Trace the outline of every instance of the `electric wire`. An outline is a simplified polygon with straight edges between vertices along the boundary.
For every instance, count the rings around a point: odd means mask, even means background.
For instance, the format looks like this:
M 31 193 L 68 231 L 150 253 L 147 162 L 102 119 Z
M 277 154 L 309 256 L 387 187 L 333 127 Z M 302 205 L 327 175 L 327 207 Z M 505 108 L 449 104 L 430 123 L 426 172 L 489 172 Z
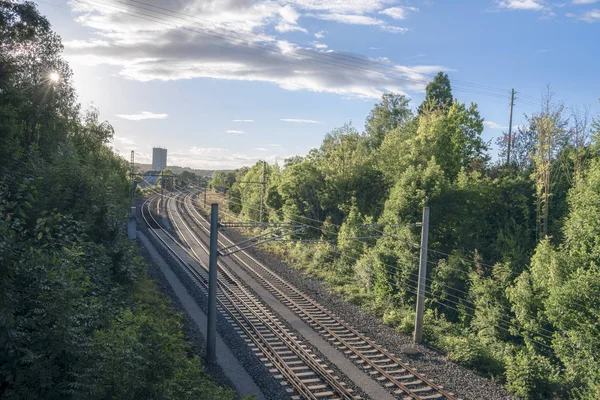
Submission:
M 504 319 L 500 319 L 500 321 L 510 326 L 523 330 L 527 331 L 541 337 L 544 337 L 552 341 L 552 337 L 540 332 L 532 330 Z M 475 307 L 467 306 L 469 305 L 459 303 L 459 301 L 453 301 L 449 299 L 444 299 L 444 301 L 447 301 L 453 304 L 459 305 L 460 304 L 469 309 L 473 311 L 476 311 L 476 304 L 466 299 L 458 298 L 457 299 L 461 300 L 465 303 L 470 303 Z M 400 282 L 388 277 L 388 283 L 395 287 L 402 282 Z M 433 296 L 431 290 L 431 286 L 425 285 L 426 289 L 426 294 Z M 392 266 L 387 264 L 384 266 L 394 269 L 399 270 L 400 266 Z M 351 259 L 358 261 L 358 258 L 350 256 Z M 549 333 L 552 334 L 553 332 L 546 329 L 542 328 Z M 409 280 L 413 283 L 418 284 L 415 280 Z M 408 271 L 410 274 L 419 276 L 409 271 Z M 500 304 L 497 305 L 501 307 L 507 307 Z M 428 297 L 429 300 L 434 300 L 432 297 Z M 430 289 L 429 293 L 426 288 Z M 406 270 L 401 272 L 407 272 Z M 340 254 L 342 253 L 338 251 Z
M 427 300 L 460 313 L 465 313 L 472 318 L 476 316 L 464 310 L 460 310 L 450 305 L 441 302 L 432 297 L 433 293 L 427 291 L 427 287 L 425 284 L 425 293 L 430 295 Z M 498 320 L 517 329 L 527 331 L 539 337 L 544 337 L 552 341 L 554 338 L 537 331 L 532 330 L 503 319 Z M 395 281 L 388 277 L 387 282 L 393 287 L 403 286 L 409 292 L 416 295 L 418 294 L 405 285 L 407 285 L 407 281 Z M 517 336 L 522 336 L 525 340 L 529 340 L 541 346 L 543 346 L 553 351 L 552 347 L 549 346 L 532 338 L 524 336 L 522 333 L 517 333 Z M 446 299 L 441 300 L 446 301 L 458 307 L 462 306 L 475 311 L 477 310 L 462 303 Z M 504 327 L 498 325 L 494 325 L 495 327 L 503 330 L 514 336 L 515 333 Z M 556 333 L 560 333 L 560 331 L 551 332 L 544 328 L 542 328 L 551 334 Z M 419 284 L 413 280 L 408 280 L 417 285 Z M 173 199 L 173 201 L 183 202 L 177 199 Z M 183 201 L 184 205 L 185 201 Z
M 441 285 L 450 289 L 461 293 L 469 297 L 469 293 L 450 286 L 443 284 L 445 283 L 437 282 Z M 415 248 L 419 248 L 420 250 L 420 245 L 415 243 L 405 242 Z M 428 259 L 427 263 L 437 268 L 437 263 Z M 584 310 L 588 307 L 581 304 L 575 303 L 573 304 Z M 472 260 L 461 258 L 459 259 L 470 264 L 474 261 Z M 513 312 L 512 309 L 507 307 L 508 306 L 503 306 L 506 312 Z M 337 234 L 336 232 L 329 230 L 323 230 L 330 233 Z M 453 270 L 456 272 L 465 273 L 465 271 L 457 270 Z M 419 257 L 415 255 L 412 257 L 419 261 Z M 447 256 L 451 255 L 447 253 L 437 252 L 443 254 Z M 394 266 L 390 265 L 384 265 L 387 267 L 394 268 Z M 249 206 L 246 207 L 250 208 L 254 208 L 255 211 L 259 209 Z M 425 278 L 431 282 L 435 282 L 429 278 Z M 290 221 L 300 223 L 300 222 L 292 220 Z M 481 265 L 487 265 L 482 263 L 477 263 Z M 330 225 L 336 226 L 336 224 L 332 224 Z M 240 205 L 242 203 L 237 203 Z M 494 267 L 489 265 L 487 266 Z M 474 303 L 471 304 L 475 305 Z
M 363 72 L 374 73 L 373 69 L 356 68 L 356 61 L 354 64 L 342 63 L 332 63 L 331 58 L 337 59 L 337 54 L 324 53 L 313 50 L 300 47 L 294 50 L 298 52 L 311 52 L 308 58 L 318 62 L 336 66 L 341 66 Z M 167 19 L 151 14 L 146 14 L 125 9 L 96 0 L 72 0 L 81 3 L 94 3 L 104 7 L 110 7 L 124 13 L 147 20 L 147 18 L 154 18 L 153 22 L 162 23 L 173 27 L 173 22 Z M 423 84 L 430 82 L 422 79 L 415 79 L 396 73 L 376 72 L 386 77 L 394 77 L 401 80 Z M 176 25 L 174 26 L 178 28 L 186 28 L 198 33 L 218 38 L 228 37 L 240 41 L 239 37 L 233 37 L 224 33 L 217 36 L 209 33 L 215 31 L 205 27 L 203 31 L 199 31 L 185 25 L 183 27 Z M 135 5 L 117 0 L 112 1 L 156 14 L 174 18 L 182 19 L 184 18 L 168 15 L 162 12 Z M 456 86 L 461 84 L 459 81 L 455 80 L 455 87 L 456 91 L 462 91 L 468 93 L 478 93 L 469 89 L 463 89 Z M 264 48 L 264 45 L 257 45 L 264 50 L 275 52 L 280 55 L 282 50 L 278 50 Z M 233 49 L 213 43 L 208 43 L 228 50 L 239 51 L 241 49 Z M 481 91 L 477 94 L 489 95 L 493 97 L 498 95 Z M 164 8 L 147 4 L 139 1 L 135 2 L 152 7 L 162 9 Z M 379 62 L 379 67 L 394 68 Z M 304 86 L 289 83 L 289 85 L 306 89 Z M 366 63 L 372 68 L 372 62 L 365 60 L 361 60 Z M 245 44 L 257 46 L 255 42 L 246 42 Z M 252 53 L 253 56 L 266 58 L 265 56 Z M 288 61 L 290 60 L 274 59 L 277 61 Z M 169 10 L 169 12 L 177 14 L 178 12 Z M 412 70 L 416 73 L 422 74 L 416 70 Z M 474 85 L 476 84 L 463 83 L 462 84 Z M 191 18 L 200 19 L 199 17 L 189 17 Z M 406 71 L 411 69 L 403 67 Z M 354 57 L 357 61 L 361 58 Z M 497 90 L 505 91 L 505 89 L 498 89 Z M 506 98 L 501 95 L 500 98 Z M 482 85 L 479 85 L 481 90 Z

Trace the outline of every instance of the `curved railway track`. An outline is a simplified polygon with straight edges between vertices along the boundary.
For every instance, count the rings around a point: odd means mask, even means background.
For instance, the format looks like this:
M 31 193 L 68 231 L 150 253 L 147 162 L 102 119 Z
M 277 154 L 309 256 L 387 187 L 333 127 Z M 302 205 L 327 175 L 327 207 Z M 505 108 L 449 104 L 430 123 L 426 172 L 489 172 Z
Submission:
M 430 400 L 434 399 L 447 400 L 459 400 L 454 394 L 447 391 L 440 385 L 434 383 L 401 360 L 395 355 L 349 325 L 268 268 L 243 250 L 232 255 L 233 259 L 256 279 L 261 285 L 334 346 L 345 354 L 349 359 L 397 397 L 406 400 Z M 193 204 L 193 195 L 189 193 L 182 196 L 185 211 L 198 227 L 206 233 L 209 232 L 208 222 Z M 219 242 L 223 248 L 235 244 L 223 234 Z
M 236 277 L 220 265 L 217 301 L 221 311 L 227 314 L 227 319 L 238 327 L 245 336 L 246 340 L 255 352 L 262 354 L 262 361 L 272 368 L 271 372 L 278 372 L 278 377 L 291 386 L 289 390 L 294 398 L 303 398 L 316 400 L 359 399 L 347 385 L 333 374 L 332 370 L 309 349 L 258 299 L 238 281 Z M 202 265 L 205 271 L 198 271 L 195 267 L 183 260 L 170 244 L 159 235 L 155 235 L 163 244 L 179 261 L 193 280 L 199 284 L 205 293 L 209 290 L 206 276 L 206 268 L 188 242 L 187 249 L 176 239 L 167 232 L 154 217 L 151 211 L 151 205 L 155 198 L 150 198 L 142 205 L 142 217 L 149 228 L 163 231 L 166 236 Z M 180 223 L 186 225 L 182 227 L 173 219 L 175 231 L 179 233 L 185 228 L 191 232 L 181 217 Z M 187 242 L 184 235 L 178 234 L 182 239 Z M 198 241 L 199 245 L 207 251 L 206 247 Z

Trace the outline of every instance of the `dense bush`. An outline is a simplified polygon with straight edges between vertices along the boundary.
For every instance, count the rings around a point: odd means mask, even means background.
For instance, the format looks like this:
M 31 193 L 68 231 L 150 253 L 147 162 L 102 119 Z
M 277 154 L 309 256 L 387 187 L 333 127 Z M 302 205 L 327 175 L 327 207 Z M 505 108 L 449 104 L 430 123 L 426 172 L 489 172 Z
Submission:
M 33 4 L 2 1 L 0 5 L 0 386 L 0 399 L 107 399 L 233 399 L 233 394 L 212 382 L 183 339 L 181 319 L 146 276 L 146 266 L 139 256 L 137 247 L 124 237 L 129 191 L 126 162 L 106 146 L 114 133 L 110 124 L 99 122 L 97 110 L 80 113 L 71 84 L 71 73 L 61 56 L 62 46 L 46 20 L 38 14 Z M 52 71 L 61 75 L 58 83 L 47 79 Z
M 596 300 L 600 291 L 600 164 L 599 151 L 600 123 L 593 124 L 594 135 L 578 126 L 569 127 L 563 106 L 548 99 L 543 108 L 529 118 L 529 126 L 518 129 L 513 139 L 513 156 L 511 164 L 491 162 L 481 135 L 484 124 L 476 105 L 466 105 L 453 100 L 449 78 L 441 72 L 427 88 L 427 97 L 414 113 L 409 107 L 409 101 L 401 95 L 387 94 L 371 113 L 362 134 L 348 124 L 327 134 L 320 148 L 312 150 L 307 157 L 287 160 L 283 169 L 269 167 L 266 207 L 270 220 L 303 223 L 311 226 L 301 238 L 321 239 L 335 244 L 271 244 L 268 249 L 286 257 L 291 264 L 323 279 L 334 290 L 381 317 L 385 323 L 409 334 L 412 330 L 419 252 L 419 229 L 410 225 L 420 221 L 423 205 L 431 208 L 429 239 L 425 336 L 430 343 L 446 351 L 451 359 L 504 382 L 516 395 L 532 399 L 557 397 L 596 400 L 600 383 L 600 310 Z M 256 219 L 260 198 L 259 186 L 247 187 L 235 184 L 235 206 L 245 218 Z M 260 162 L 247 171 L 254 179 L 263 168 Z M 505 156 L 507 141 L 500 141 L 500 153 Z M 583 142 L 574 139 L 576 135 L 593 138 Z M 238 171 L 237 181 L 245 180 L 243 171 Z

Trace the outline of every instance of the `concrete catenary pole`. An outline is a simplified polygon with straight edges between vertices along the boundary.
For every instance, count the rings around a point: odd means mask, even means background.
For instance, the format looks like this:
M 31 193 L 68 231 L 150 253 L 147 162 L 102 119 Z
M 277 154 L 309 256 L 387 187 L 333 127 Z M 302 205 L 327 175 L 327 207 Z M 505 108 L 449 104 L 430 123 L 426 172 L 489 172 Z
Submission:
M 207 339 L 206 362 L 213 365 L 216 361 L 216 308 L 217 278 L 218 234 L 218 204 L 214 203 L 211 207 L 210 245 L 209 256 L 209 277 L 208 300 L 208 306 Z
M 266 189 L 266 178 L 265 174 L 266 172 L 266 163 L 267 162 L 263 161 L 262 178 L 262 183 L 261 181 L 262 186 L 261 190 L 260 207 L 260 221 L 262 224 L 263 220 L 263 206 Z
M 515 96 L 515 92 L 514 87 L 511 91 L 510 113 L 509 123 L 508 138 L 507 159 L 507 165 L 510 165 L 510 157 L 512 141 L 512 129 L 513 109 Z
M 162 170 L 161 170 L 160 174 L 161 184 L 161 196 L 160 200 L 161 204 L 161 214 L 164 214 L 163 209 L 164 211 L 164 174 Z
M 130 157 L 130 169 L 131 189 L 131 198 L 130 207 L 133 207 L 134 203 L 135 186 L 135 178 L 134 180 L 135 172 L 135 153 L 132 149 Z
M 422 227 L 422 231 L 420 251 L 420 257 L 416 308 L 416 317 L 414 335 L 414 343 L 421 343 L 422 341 L 423 319 L 426 281 L 427 265 L 428 239 L 429 217 L 429 207 L 423 207 Z
M 207 190 L 208 182 L 205 182 L 204 187 L 204 208 L 206 208 L 207 196 Z
M 137 235 L 136 234 L 137 229 L 136 220 L 136 209 L 134 205 L 134 197 L 136 184 L 135 183 L 135 167 L 134 152 L 132 149 L 131 153 L 130 166 L 131 190 L 131 195 L 129 212 L 127 224 L 127 229 L 128 239 L 135 240 Z

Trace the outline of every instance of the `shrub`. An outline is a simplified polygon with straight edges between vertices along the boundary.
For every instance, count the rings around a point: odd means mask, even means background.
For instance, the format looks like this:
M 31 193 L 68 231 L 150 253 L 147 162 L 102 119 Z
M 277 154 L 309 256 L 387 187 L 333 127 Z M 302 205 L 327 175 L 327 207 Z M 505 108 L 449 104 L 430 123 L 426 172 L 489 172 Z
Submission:
M 527 399 L 549 399 L 553 397 L 555 390 L 555 385 L 558 371 L 556 367 L 552 365 L 551 361 L 545 357 L 539 354 L 531 352 L 526 349 L 519 351 L 508 360 L 506 373 L 507 385 L 508 389 L 517 395 Z

